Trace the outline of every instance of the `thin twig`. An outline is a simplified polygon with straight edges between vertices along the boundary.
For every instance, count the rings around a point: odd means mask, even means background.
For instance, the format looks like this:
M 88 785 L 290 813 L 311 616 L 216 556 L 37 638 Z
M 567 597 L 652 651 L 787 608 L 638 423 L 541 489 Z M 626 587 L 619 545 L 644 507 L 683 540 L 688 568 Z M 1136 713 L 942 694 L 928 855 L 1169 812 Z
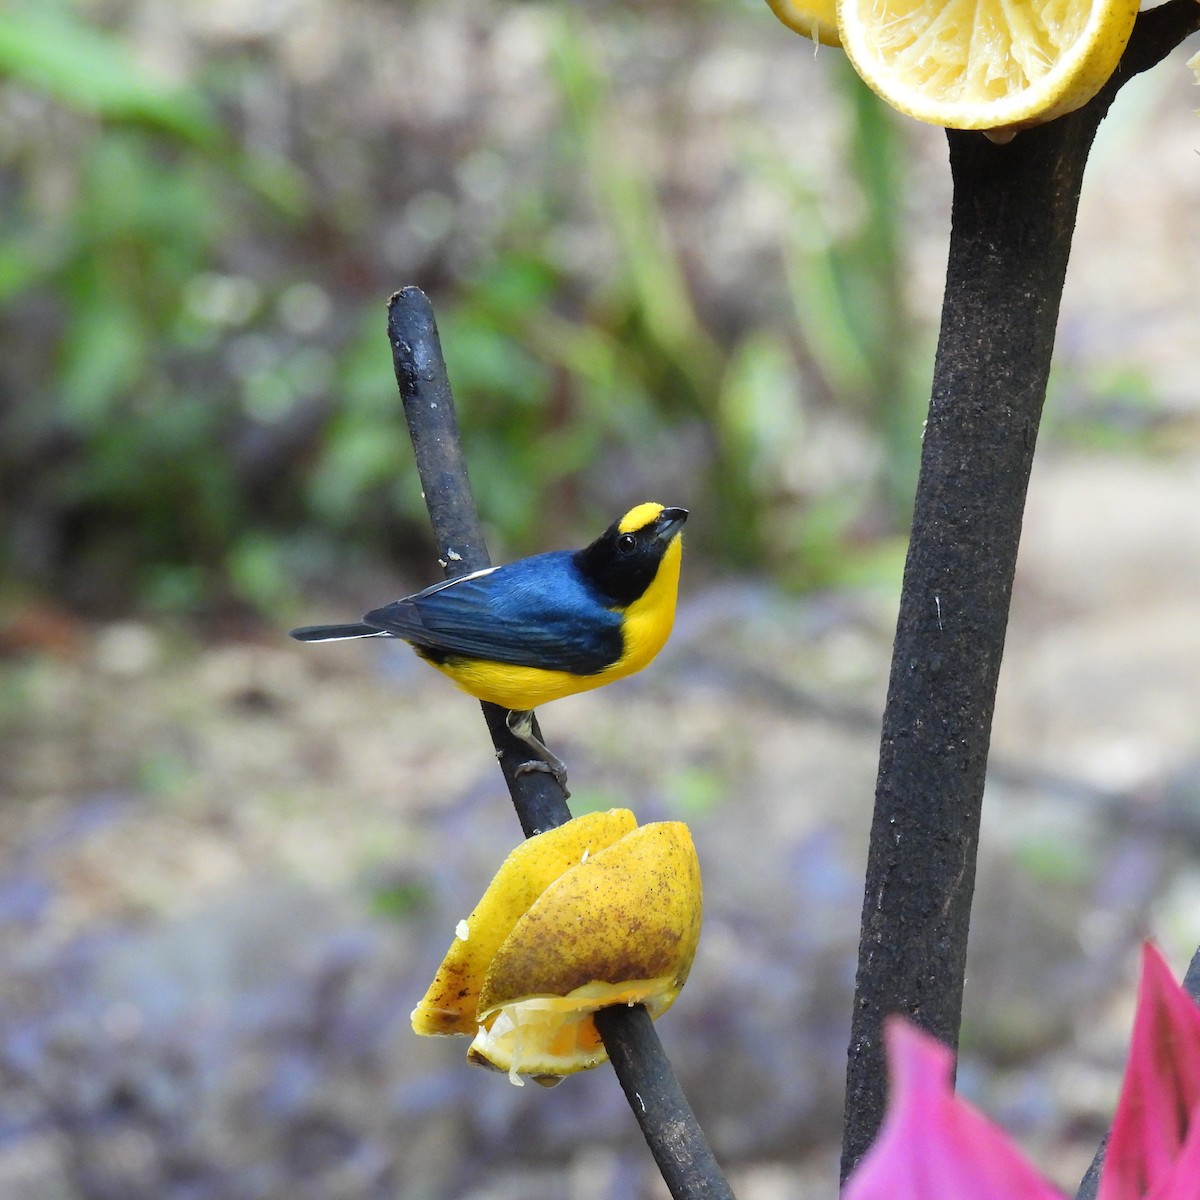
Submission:
M 388 331 L 396 374 L 430 519 L 448 578 L 490 566 L 460 442 L 456 414 L 432 307 L 420 289 L 408 286 L 391 297 L 388 308 Z M 597 1013 L 596 1022 L 615 1072 L 674 1200 L 733 1200 L 732 1193 L 677 1080 L 647 1011 L 641 1005 L 612 1007 Z M 508 729 L 503 708 L 483 702 L 482 707 L 521 826 L 527 837 L 566 822 L 571 816 L 562 787 L 545 772 L 516 773 L 516 767 L 528 758 L 528 750 Z
M 393 295 L 388 305 L 388 332 L 396 375 L 430 520 L 446 576 L 452 578 L 491 566 L 461 447 L 455 407 L 431 305 L 421 290 L 410 286 Z M 528 747 L 507 729 L 505 709 L 485 702 L 481 705 L 522 829 L 527 837 L 565 823 L 571 817 L 563 787 L 547 772 L 517 773 L 517 768 L 530 757 Z M 540 737 L 536 721 L 533 732 Z

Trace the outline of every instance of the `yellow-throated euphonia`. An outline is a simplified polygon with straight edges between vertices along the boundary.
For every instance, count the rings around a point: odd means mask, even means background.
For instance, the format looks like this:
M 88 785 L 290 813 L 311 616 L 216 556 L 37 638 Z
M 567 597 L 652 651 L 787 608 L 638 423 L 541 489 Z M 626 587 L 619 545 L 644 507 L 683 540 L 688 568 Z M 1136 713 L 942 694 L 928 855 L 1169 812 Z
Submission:
M 291 637 L 308 642 L 390 636 L 410 642 L 417 654 L 473 696 L 509 710 L 508 727 L 538 753 L 541 762 L 526 764 L 526 769 L 550 769 L 560 780 L 566 776 L 561 764 L 532 733 L 531 711 L 541 704 L 605 684 L 643 669 L 663 647 L 673 626 L 682 549 L 680 531 L 689 514 L 686 509 L 647 502 L 634 507 L 583 550 L 544 553 L 442 582 L 366 614 L 360 623 L 306 627 L 291 631 Z

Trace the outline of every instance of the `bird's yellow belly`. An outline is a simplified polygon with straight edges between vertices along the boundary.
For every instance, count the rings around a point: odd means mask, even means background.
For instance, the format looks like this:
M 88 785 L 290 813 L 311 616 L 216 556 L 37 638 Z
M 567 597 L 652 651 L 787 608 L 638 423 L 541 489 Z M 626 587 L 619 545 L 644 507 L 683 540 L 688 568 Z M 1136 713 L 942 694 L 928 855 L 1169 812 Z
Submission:
M 570 695 L 596 688 L 640 670 L 653 656 L 656 651 L 633 658 L 627 654 L 610 667 L 592 675 L 576 675 L 568 672 L 518 666 L 475 659 L 457 658 L 433 665 L 465 691 L 476 698 L 513 710 L 529 710 Z
M 529 710 L 563 697 L 600 686 L 615 677 L 607 671 L 591 675 L 575 675 L 568 672 L 521 666 L 468 658 L 450 658 L 443 662 L 431 664 L 457 684 L 461 689 L 481 700 L 496 704 L 511 710 Z
M 657 655 L 669 637 L 673 625 L 681 556 L 681 539 L 676 538 L 666 551 L 658 572 L 645 594 L 625 609 L 622 623 L 623 653 L 613 664 L 594 674 L 580 675 L 564 671 L 508 664 L 462 656 L 451 656 L 441 662 L 427 661 L 472 696 L 511 710 L 529 710 L 570 695 L 596 688 L 641 670 Z

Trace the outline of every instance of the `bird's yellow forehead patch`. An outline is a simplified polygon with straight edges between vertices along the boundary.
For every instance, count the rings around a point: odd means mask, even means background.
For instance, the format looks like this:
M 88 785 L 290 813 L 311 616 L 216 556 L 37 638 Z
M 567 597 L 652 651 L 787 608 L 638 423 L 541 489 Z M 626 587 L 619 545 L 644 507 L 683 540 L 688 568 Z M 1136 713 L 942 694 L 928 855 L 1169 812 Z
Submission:
M 619 522 L 617 530 L 621 533 L 629 533 L 636 532 L 649 524 L 663 512 L 664 506 L 654 502 L 647 502 L 638 505 L 627 512 Z

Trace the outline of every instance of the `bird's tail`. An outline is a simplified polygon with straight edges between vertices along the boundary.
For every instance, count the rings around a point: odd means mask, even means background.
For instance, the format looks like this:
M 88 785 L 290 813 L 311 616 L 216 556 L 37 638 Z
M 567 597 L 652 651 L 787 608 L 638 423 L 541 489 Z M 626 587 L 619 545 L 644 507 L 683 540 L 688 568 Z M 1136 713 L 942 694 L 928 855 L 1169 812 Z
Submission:
M 310 626 L 291 630 L 289 636 L 302 642 L 316 642 L 357 639 L 370 637 L 389 636 L 386 632 L 373 626 L 362 623 Z

